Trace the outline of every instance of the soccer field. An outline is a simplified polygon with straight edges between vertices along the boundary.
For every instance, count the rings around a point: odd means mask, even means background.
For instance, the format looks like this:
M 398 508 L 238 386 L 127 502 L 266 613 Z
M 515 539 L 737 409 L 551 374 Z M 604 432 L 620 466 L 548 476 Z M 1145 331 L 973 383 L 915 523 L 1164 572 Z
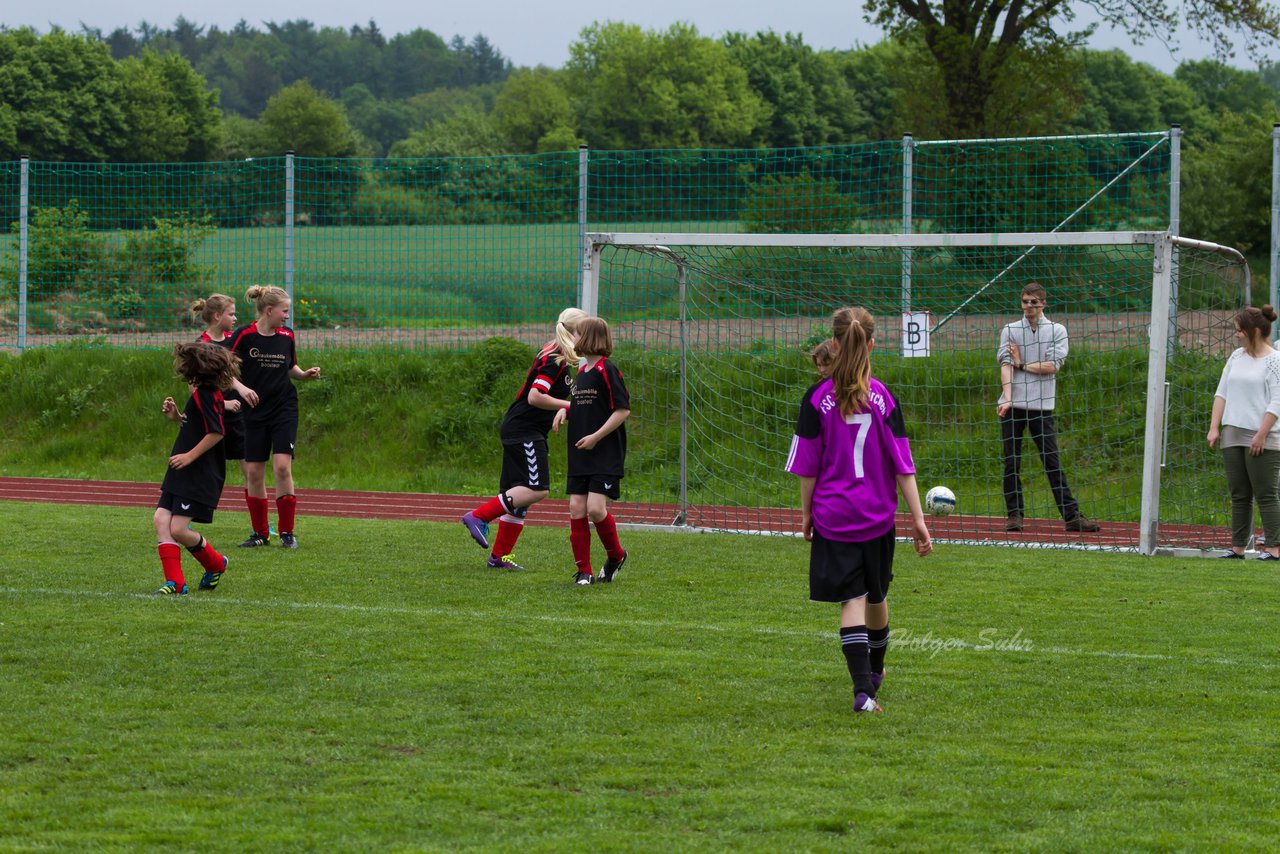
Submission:
M 455 525 L 303 517 L 298 551 L 234 549 L 248 527 L 243 515 L 223 513 L 202 532 L 233 561 L 219 589 L 178 600 L 146 596 L 161 580 L 147 510 L 0 503 L 0 528 L 12 532 L 0 559 L 0 849 L 707 851 L 889 850 L 990 851 L 1270 849 L 1280 835 L 1275 776 L 1277 575 L 1266 564 L 948 546 L 924 560 L 899 547 L 883 715 L 853 716 L 848 678 L 835 636 L 835 608 L 807 603 L 807 547 L 798 539 L 623 531 L 631 557 L 616 584 L 575 588 L 566 529 L 530 528 L 516 553 L 530 571 L 504 574 L 482 568 L 484 553 Z M 189 582 L 200 575 L 186 556 Z

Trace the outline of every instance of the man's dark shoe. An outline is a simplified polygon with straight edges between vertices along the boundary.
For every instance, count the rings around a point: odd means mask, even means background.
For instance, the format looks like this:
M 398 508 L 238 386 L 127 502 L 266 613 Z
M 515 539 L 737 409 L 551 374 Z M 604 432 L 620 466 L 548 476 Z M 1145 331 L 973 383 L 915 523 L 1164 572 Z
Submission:
M 1100 531 L 1099 524 L 1088 519 L 1081 515 L 1077 515 L 1065 521 L 1065 530 L 1069 532 L 1079 532 L 1096 533 Z
M 1024 525 L 1024 518 L 1022 513 L 1018 512 L 1013 512 L 1009 514 L 1005 527 L 1005 531 L 1012 532 L 1022 532 Z

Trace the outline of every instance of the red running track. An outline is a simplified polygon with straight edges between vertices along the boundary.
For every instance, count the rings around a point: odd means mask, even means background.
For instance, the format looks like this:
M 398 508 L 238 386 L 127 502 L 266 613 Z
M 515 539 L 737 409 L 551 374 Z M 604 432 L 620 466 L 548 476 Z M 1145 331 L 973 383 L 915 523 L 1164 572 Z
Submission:
M 452 522 L 477 505 L 482 496 L 307 489 L 300 493 L 301 515 Z M 1132 549 L 1138 546 L 1139 530 L 1137 523 L 1104 522 L 1099 534 L 1067 533 L 1058 519 L 1027 519 L 1023 534 L 1008 534 L 1003 530 L 1004 518 L 962 515 L 928 520 L 934 539 L 1062 545 L 1081 544 L 1088 546 Z M 158 496 L 157 483 L 18 477 L 0 479 L 0 500 L 138 507 L 153 506 Z M 715 529 L 798 532 L 800 523 L 799 511 L 794 509 L 691 506 L 687 523 L 692 527 Z M 677 506 L 618 502 L 613 509 L 618 520 L 623 523 L 670 525 L 678 515 Z M 1225 542 L 1221 530 L 1203 526 L 1161 526 L 1162 543 L 1195 546 Z M 528 520 L 545 525 L 564 525 L 568 512 L 566 499 L 548 499 L 532 507 Z M 247 512 L 241 487 L 232 487 L 225 492 L 218 509 L 229 512 Z M 905 517 L 899 516 L 899 536 L 907 536 Z

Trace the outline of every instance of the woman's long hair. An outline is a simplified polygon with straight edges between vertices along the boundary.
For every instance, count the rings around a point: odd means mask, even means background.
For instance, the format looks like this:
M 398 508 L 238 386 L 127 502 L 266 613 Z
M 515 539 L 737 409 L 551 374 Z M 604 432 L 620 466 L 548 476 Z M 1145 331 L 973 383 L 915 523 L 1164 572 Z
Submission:
M 870 340 L 858 312 L 870 316 L 865 310 L 847 307 L 834 312 L 832 324 L 832 334 L 837 346 L 830 374 L 837 402 L 842 415 L 852 415 L 865 407 L 869 393 L 871 380 L 869 349 Z
M 589 316 L 586 312 L 574 307 L 570 307 L 563 310 L 559 315 L 555 329 L 555 344 L 559 352 L 556 357 L 559 364 L 563 365 L 567 364 L 576 365 L 578 361 L 578 356 L 575 349 L 575 338 L 580 321 Z

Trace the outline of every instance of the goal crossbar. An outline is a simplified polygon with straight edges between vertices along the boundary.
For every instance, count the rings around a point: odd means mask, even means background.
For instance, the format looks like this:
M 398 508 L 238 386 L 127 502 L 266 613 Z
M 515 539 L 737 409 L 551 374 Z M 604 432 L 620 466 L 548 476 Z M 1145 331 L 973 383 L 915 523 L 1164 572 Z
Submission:
M 887 248 L 980 247 L 1015 247 L 1051 244 L 1063 246 L 1155 244 L 1165 233 L 1146 231 L 1119 231 L 1115 232 L 1026 232 L 924 234 L 751 234 L 655 232 L 588 232 L 586 244 L 597 246 L 669 246 L 673 245 L 836 248 L 857 247 Z

